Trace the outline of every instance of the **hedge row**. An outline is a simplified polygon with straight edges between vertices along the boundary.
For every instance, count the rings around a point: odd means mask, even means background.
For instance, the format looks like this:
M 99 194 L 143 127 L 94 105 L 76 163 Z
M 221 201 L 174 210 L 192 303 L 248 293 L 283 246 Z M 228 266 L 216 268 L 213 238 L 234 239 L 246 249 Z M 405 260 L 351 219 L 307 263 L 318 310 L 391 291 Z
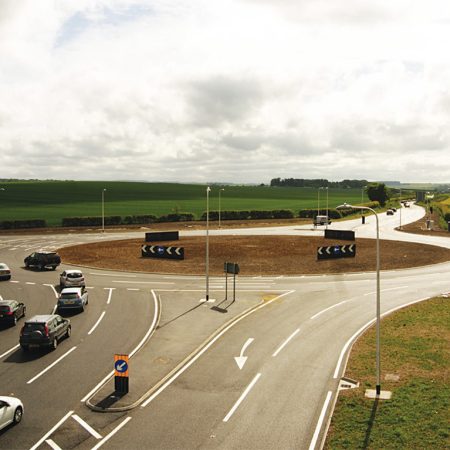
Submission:
M 47 225 L 45 220 L 41 219 L 30 219 L 28 220 L 24 220 L 6 221 L 0 222 L 0 229 L 17 229 L 38 228 L 45 228 Z
M 231 210 L 229 211 L 225 210 L 220 212 L 220 220 L 250 220 L 273 219 L 285 219 L 294 218 L 294 214 L 292 210 L 254 210 L 250 211 L 246 210 L 242 211 L 238 210 Z M 214 221 L 219 220 L 219 211 L 209 211 L 209 220 Z M 206 220 L 206 212 L 204 212 L 201 217 L 201 220 Z

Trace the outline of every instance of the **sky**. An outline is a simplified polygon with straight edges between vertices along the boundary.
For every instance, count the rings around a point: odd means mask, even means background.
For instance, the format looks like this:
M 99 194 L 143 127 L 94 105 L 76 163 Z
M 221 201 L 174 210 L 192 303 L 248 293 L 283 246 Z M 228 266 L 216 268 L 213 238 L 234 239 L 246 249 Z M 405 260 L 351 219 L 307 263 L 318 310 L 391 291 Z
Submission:
M 269 183 L 272 178 L 324 178 L 334 182 L 345 179 L 394 180 L 405 182 L 450 182 L 450 2 L 444 0 L 110 0 L 0 0 L 0 178 L 251 183 Z

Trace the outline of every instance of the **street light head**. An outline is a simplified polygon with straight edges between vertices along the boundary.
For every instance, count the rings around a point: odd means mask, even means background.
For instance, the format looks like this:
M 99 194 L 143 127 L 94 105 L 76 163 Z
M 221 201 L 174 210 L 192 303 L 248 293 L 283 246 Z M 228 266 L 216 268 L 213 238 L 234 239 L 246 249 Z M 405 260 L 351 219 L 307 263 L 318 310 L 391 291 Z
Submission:
M 335 208 L 337 209 L 351 209 L 355 208 L 351 205 L 345 202 L 343 205 L 340 205 Z

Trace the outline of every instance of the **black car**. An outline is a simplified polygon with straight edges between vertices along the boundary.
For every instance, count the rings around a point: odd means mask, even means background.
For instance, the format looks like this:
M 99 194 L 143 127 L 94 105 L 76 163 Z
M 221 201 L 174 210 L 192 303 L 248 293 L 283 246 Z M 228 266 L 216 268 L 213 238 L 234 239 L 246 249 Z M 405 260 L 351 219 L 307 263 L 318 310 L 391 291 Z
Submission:
M 20 345 L 24 351 L 34 348 L 40 348 L 44 347 L 54 349 L 56 348 L 60 340 L 71 335 L 71 327 L 70 320 L 55 314 L 49 315 L 37 315 L 26 321 L 21 331 L 20 338 Z
M 54 271 L 58 265 L 59 266 L 61 262 L 61 258 L 57 252 L 34 252 L 23 260 L 26 268 L 38 268 L 40 271 L 46 268 L 50 268 Z
M 17 324 L 18 319 L 25 316 L 26 311 L 26 307 L 24 303 L 13 300 L 0 300 L 0 322 L 6 322 L 15 325 Z

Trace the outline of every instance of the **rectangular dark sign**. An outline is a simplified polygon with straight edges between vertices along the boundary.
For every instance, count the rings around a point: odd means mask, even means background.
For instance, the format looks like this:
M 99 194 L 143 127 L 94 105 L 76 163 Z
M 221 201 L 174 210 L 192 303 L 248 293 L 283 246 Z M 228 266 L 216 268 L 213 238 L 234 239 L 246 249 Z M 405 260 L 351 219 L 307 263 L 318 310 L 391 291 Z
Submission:
M 327 229 L 324 236 L 325 238 L 343 240 L 349 240 L 354 241 L 355 239 L 355 232 L 350 230 L 337 230 Z
M 184 247 L 175 247 L 169 246 L 171 247 L 156 245 L 148 245 L 144 244 L 141 248 L 141 256 L 144 257 L 158 258 L 173 259 L 184 260 Z
M 145 233 L 145 240 L 146 242 L 167 241 L 179 240 L 179 232 L 177 231 L 170 231 L 168 232 L 149 232 Z
M 224 265 L 224 272 L 232 274 L 239 274 L 239 266 L 237 263 L 225 262 Z
M 318 247 L 317 250 L 317 259 L 319 260 L 328 259 L 332 259 L 350 257 L 355 257 L 356 253 L 356 244 L 351 244 L 347 245 L 338 245 Z

